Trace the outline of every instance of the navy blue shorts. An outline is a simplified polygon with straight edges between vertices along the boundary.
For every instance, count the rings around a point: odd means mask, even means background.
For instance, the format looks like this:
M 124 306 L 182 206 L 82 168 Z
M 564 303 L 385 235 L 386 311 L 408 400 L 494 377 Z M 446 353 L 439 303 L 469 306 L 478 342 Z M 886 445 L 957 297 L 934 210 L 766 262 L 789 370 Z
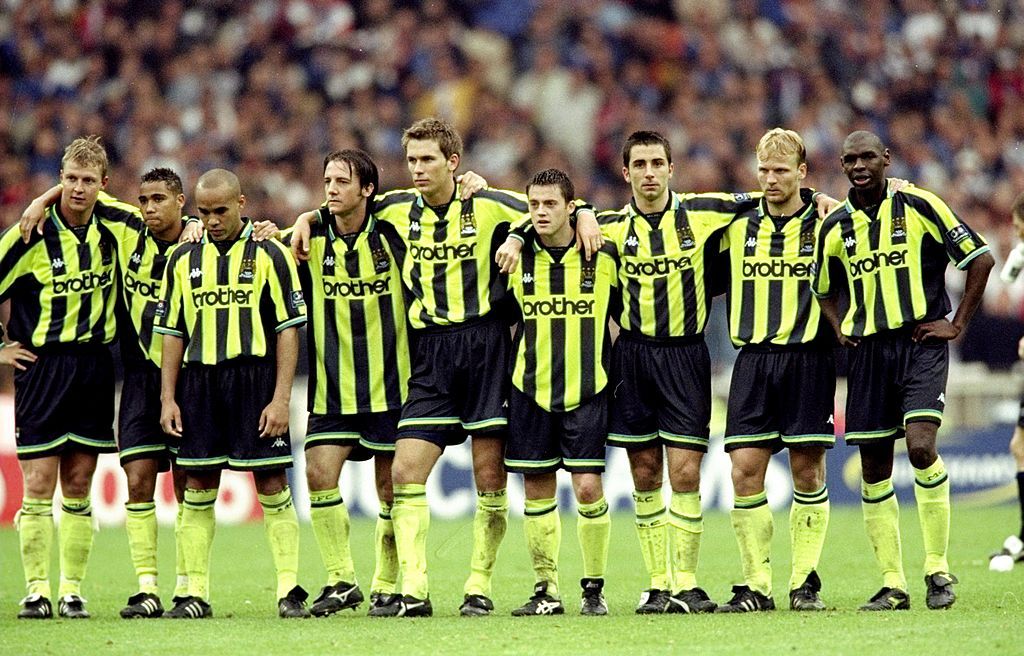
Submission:
M 121 465 L 139 459 L 156 459 L 159 463 L 159 471 L 166 471 L 177 449 L 177 439 L 165 434 L 160 425 L 161 404 L 160 400 L 161 378 L 160 369 L 151 363 L 141 366 L 125 367 L 120 401 L 117 442 Z
M 394 454 L 400 410 L 350 415 L 329 415 L 309 414 L 304 449 L 324 445 L 350 446 L 354 447 L 347 459 L 354 461 L 368 460 L 376 454 Z
M 602 473 L 605 468 L 605 445 L 607 436 L 608 414 L 607 396 L 604 390 L 572 410 L 564 412 L 550 412 L 541 407 L 530 397 L 513 387 L 511 391 L 509 432 L 505 447 L 505 464 L 508 471 L 529 474 L 549 473 L 560 468 L 573 473 Z

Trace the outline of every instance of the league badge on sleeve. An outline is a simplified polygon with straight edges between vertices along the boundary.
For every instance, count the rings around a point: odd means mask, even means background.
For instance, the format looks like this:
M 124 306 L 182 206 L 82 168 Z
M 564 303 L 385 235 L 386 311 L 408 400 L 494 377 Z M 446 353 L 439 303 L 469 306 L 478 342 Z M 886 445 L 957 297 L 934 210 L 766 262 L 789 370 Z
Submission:
M 158 318 L 164 318 L 167 314 L 167 301 L 162 299 L 157 302 L 155 309 L 155 316 Z
M 302 290 L 295 290 L 291 292 L 290 301 L 293 309 L 297 309 L 305 305 Z
M 971 237 L 970 233 L 967 227 L 961 223 L 946 232 L 946 239 L 952 244 L 957 245 Z

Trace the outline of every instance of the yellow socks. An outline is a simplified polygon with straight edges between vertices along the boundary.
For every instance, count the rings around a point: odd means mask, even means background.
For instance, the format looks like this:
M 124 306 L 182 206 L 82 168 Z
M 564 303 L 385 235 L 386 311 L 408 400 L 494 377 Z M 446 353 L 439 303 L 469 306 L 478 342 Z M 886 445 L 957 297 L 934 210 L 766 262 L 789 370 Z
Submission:
M 327 490 L 309 492 L 311 521 L 324 566 L 327 572 L 327 585 L 334 585 L 342 581 L 355 584 L 355 573 L 350 547 L 350 521 L 349 514 L 341 496 L 339 487 Z
M 394 503 L 392 507 L 392 515 L 398 558 L 403 580 L 402 593 L 420 599 L 427 599 L 428 589 L 426 542 L 430 519 L 424 484 L 395 484 L 394 489 Z
M 182 545 L 181 532 L 184 504 L 180 502 L 178 505 L 174 529 L 175 543 L 176 569 L 176 580 L 173 597 L 183 597 L 188 596 L 188 578 L 184 550 Z
M 584 578 L 604 578 L 606 569 L 610 538 L 610 531 L 611 523 L 608 502 L 602 497 L 595 502 L 588 504 L 578 504 L 579 518 L 577 524 L 577 532 L 582 554 Z
M 872 546 L 883 577 L 883 586 L 907 591 L 907 586 L 903 568 L 899 522 L 899 508 L 891 479 L 887 479 L 876 483 L 868 483 L 862 480 L 862 507 L 867 535 Z
M 948 541 L 950 528 L 950 484 L 942 458 L 938 457 L 931 466 L 921 470 L 914 468 L 915 480 L 914 487 L 925 552 L 924 570 L 926 575 L 939 572 L 948 573 L 949 569 L 947 558 Z
M 770 560 L 771 541 L 773 533 L 773 520 L 771 511 L 767 504 L 767 498 L 764 490 L 754 496 L 735 496 L 731 517 L 739 548 L 745 582 L 752 590 L 771 597 L 772 587 L 772 572 Z
M 816 569 L 820 558 L 829 522 L 830 508 L 827 486 L 823 486 L 818 492 L 805 493 L 795 490 L 790 513 L 790 529 L 792 564 L 789 590 L 793 590 L 802 585 L 811 571 Z
M 473 550 L 470 567 L 470 574 L 464 586 L 464 593 L 468 595 L 478 594 L 490 597 L 491 579 L 499 547 L 507 530 L 509 506 L 506 489 L 491 492 L 477 492 L 477 505 L 473 527 Z
M 636 528 L 645 565 L 650 576 L 650 588 L 657 590 L 671 590 L 667 540 L 668 535 L 667 524 L 667 514 L 661 487 L 648 491 L 635 490 L 633 494 Z
M 390 594 L 395 592 L 399 570 L 393 523 L 391 514 L 392 505 L 381 501 L 375 532 L 375 568 L 371 585 L 370 591 Z
M 561 539 L 561 523 L 555 497 L 546 499 L 525 500 L 524 529 L 528 549 L 537 582 L 548 582 L 548 595 L 558 598 L 558 563 Z
M 157 525 L 155 503 L 152 501 L 126 504 L 126 522 L 125 527 L 128 538 L 130 553 L 137 578 L 140 592 L 158 594 L 157 577 Z
M 195 596 L 209 601 L 209 578 L 210 556 L 215 529 L 215 518 L 214 507 L 217 496 L 217 489 L 185 489 L 181 525 L 179 537 L 188 579 L 188 596 Z
M 90 498 L 64 498 L 62 503 L 62 513 L 59 534 L 61 578 L 58 596 L 63 597 L 69 594 L 81 594 L 81 583 L 85 575 L 93 540 L 93 531 Z
M 296 513 L 292 500 L 290 488 L 286 487 L 279 492 L 271 495 L 257 495 L 263 510 L 265 528 L 270 545 L 277 576 L 277 599 L 284 598 L 297 584 L 297 574 L 299 555 L 299 527 Z
M 671 499 L 669 516 L 671 560 L 671 570 L 673 577 L 671 592 L 675 593 L 697 587 L 696 570 L 699 558 L 700 545 L 703 528 L 700 494 L 696 492 L 673 492 Z
M 28 595 L 38 594 L 50 598 L 49 569 L 53 538 L 52 499 L 38 499 L 25 497 L 16 521 L 19 534 L 20 548 Z

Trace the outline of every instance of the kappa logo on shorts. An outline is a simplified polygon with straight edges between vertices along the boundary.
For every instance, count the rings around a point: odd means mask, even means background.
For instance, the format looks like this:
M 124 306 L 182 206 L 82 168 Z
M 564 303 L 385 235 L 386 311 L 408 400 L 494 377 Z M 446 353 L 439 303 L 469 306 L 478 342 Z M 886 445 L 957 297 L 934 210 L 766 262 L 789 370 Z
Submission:
M 285 448 L 287 445 L 285 441 L 282 438 L 278 437 L 271 445 L 272 448 Z
M 834 415 L 832 414 L 830 414 L 828 418 L 827 423 L 831 425 L 834 425 Z
M 941 392 L 937 398 L 937 401 L 944 404 L 945 402 L 945 398 L 944 391 L 942 394 Z

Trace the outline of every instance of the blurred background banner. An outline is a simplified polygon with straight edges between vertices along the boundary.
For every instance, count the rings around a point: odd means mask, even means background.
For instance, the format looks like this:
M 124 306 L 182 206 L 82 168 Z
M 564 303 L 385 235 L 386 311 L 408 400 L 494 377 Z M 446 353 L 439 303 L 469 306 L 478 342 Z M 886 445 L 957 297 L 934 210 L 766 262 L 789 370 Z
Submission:
M 622 207 L 630 197 L 621 173 L 621 143 L 634 129 L 658 129 L 672 143 L 675 191 L 748 191 L 756 188 L 754 148 L 762 133 L 776 125 L 800 131 L 808 149 L 808 184 L 843 199 L 849 186 L 838 165 L 841 140 L 854 128 L 877 132 L 893 153 L 889 173 L 935 192 L 991 243 L 998 261 L 1013 247 L 1010 204 L 1024 186 L 1024 3 L 1012 0 L 427 0 L 191 0 L 0 0 L 0 226 L 12 225 L 30 200 L 56 182 L 63 147 L 80 134 L 100 134 L 111 158 L 109 192 L 134 202 L 140 175 L 154 166 L 169 166 L 182 175 L 189 196 L 199 173 L 221 166 L 238 172 L 251 216 L 287 224 L 322 200 L 322 157 L 334 148 L 363 147 L 380 165 L 383 190 L 409 186 L 400 135 L 415 119 L 435 114 L 452 120 L 465 139 L 461 170 L 479 171 L 493 186 L 521 189 L 532 172 L 554 165 L 569 172 L 580 194 L 600 209 Z M 1024 332 L 1024 283 L 1007 284 L 992 275 L 982 309 L 952 350 L 947 415 L 939 443 L 960 502 L 997 502 L 1014 472 L 1006 451 L 1019 394 L 1015 345 Z M 0 522 L 9 522 L 20 497 L 20 476 L 14 456 L 10 372 L 0 372 Z M 439 513 L 462 514 L 472 506 L 468 454 L 449 448 L 431 484 Z M 734 354 L 727 336 L 723 302 L 716 302 L 707 330 L 719 415 Z M 96 512 L 104 522 L 121 520 L 124 483 L 116 458 L 102 458 Z M 856 503 L 854 452 L 839 445 L 829 456 L 832 500 Z M 727 457 L 714 445 L 705 467 L 705 505 L 726 508 L 729 496 Z M 226 477 L 223 518 L 243 520 L 259 512 L 246 477 Z M 341 483 L 354 510 L 375 512 L 370 472 L 350 463 Z M 629 477 L 622 452 L 611 451 L 608 480 L 616 503 L 628 504 Z M 773 505 L 789 500 L 785 457 L 773 462 L 769 480 Z M 896 484 L 911 492 L 906 459 L 898 460 Z M 955 303 L 964 275 L 950 269 L 947 282 Z M 305 416 L 295 415 L 292 434 L 299 444 Z M 304 403 L 297 388 L 292 412 Z

